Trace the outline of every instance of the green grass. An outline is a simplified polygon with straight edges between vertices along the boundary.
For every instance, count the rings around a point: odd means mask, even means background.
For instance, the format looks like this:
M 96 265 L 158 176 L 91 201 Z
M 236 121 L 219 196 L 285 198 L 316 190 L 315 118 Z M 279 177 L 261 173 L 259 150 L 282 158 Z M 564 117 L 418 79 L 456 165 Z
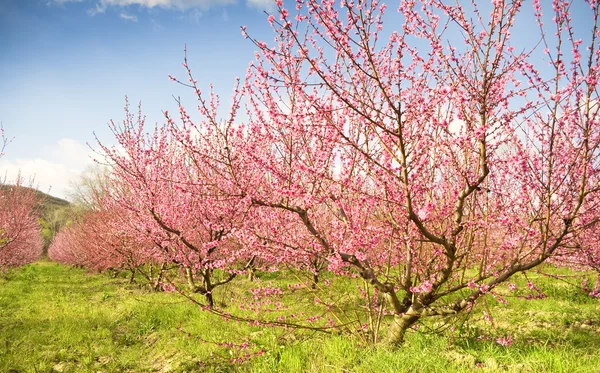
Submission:
M 396 351 L 384 346 L 367 346 L 356 337 L 250 326 L 246 323 L 227 321 L 203 311 L 177 294 L 151 292 L 140 286 L 128 284 L 126 279 L 86 273 L 82 270 L 47 262 L 40 262 L 10 272 L 0 280 L 0 372 L 305 372 L 600 372 L 600 301 L 586 296 L 576 287 L 535 274 L 528 276 L 549 296 L 545 299 L 525 300 L 503 288 L 497 289 L 510 303 L 504 305 L 489 297 L 469 317 L 458 333 L 436 333 L 431 331 L 444 325 L 440 319 L 433 319 L 421 325 L 418 332 L 408 333 L 406 344 Z M 241 297 L 249 287 L 286 285 L 297 280 L 280 280 L 276 274 L 263 274 L 261 281 L 253 283 L 241 279 L 216 293 L 217 302 L 226 303 L 230 297 Z M 284 294 L 285 303 L 290 305 L 289 313 L 310 312 L 314 294 L 307 288 Z M 506 348 L 497 344 L 495 337 L 512 335 L 514 343 Z M 230 364 L 230 359 L 259 352 L 263 352 L 242 364 Z M 245 350 L 218 345 L 222 342 L 249 343 L 250 347 Z M 347 311 L 356 299 L 349 296 L 338 302 Z M 521 276 L 516 279 L 521 295 L 525 295 L 526 280 Z M 333 281 L 328 289 L 332 293 L 348 285 Z M 481 309 L 487 309 L 493 317 L 493 324 L 483 320 Z

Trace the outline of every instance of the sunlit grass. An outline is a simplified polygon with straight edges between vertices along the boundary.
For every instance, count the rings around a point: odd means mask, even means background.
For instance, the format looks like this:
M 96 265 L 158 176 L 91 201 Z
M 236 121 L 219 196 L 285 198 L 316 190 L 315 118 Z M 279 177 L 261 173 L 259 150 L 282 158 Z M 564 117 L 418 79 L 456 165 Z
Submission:
M 419 331 L 409 333 L 405 344 L 397 351 L 384 346 L 369 346 L 352 336 L 256 327 L 243 322 L 226 321 L 206 312 L 177 294 L 152 292 L 141 286 L 128 284 L 126 279 L 87 273 L 82 270 L 47 262 L 41 262 L 10 272 L 0 280 L 0 372 L 356 372 L 600 372 L 600 301 L 589 297 L 576 287 L 538 274 L 528 276 L 549 297 L 527 301 L 527 280 L 520 275 L 515 280 L 520 291 L 513 293 L 502 287 L 496 290 L 509 302 L 505 305 L 488 296 L 455 332 L 436 333 L 446 327 L 440 319 L 433 319 L 420 326 Z M 216 291 L 216 300 L 234 311 L 236 306 L 229 303 L 231 298 L 240 297 L 249 287 L 289 285 L 300 280 L 288 274 L 284 280 L 276 274 L 261 274 L 262 280 L 252 283 L 242 279 Z M 285 293 L 285 303 L 291 307 L 286 313 L 314 312 L 313 291 L 303 288 Z M 319 296 L 334 298 L 345 289 L 357 286 L 333 281 L 329 287 L 324 287 Z M 339 301 L 340 307 L 336 314 L 340 317 L 358 298 L 349 295 Z M 507 347 L 499 345 L 494 339 L 505 335 L 512 336 L 513 344 Z M 222 342 L 249 343 L 248 349 L 223 347 Z M 243 358 L 247 355 L 254 356 L 241 364 L 231 364 L 230 359 Z M 490 313 L 493 322 L 483 320 L 482 309 Z

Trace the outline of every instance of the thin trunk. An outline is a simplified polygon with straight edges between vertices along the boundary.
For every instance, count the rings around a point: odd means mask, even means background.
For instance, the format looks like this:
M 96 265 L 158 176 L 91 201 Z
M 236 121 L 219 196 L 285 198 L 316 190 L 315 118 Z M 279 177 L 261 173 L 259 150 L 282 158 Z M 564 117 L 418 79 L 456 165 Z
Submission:
M 158 271 L 156 279 L 154 281 L 153 291 L 157 291 L 161 290 L 161 283 L 163 279 L 164 274 L 164 270 L 166 266 L 166 263 L 161 263 L 161 265 L 159 271 Z M 150 277 L 153 278 L 155 277 Z
M 319 281 L 319 274 L 317 273 L 313 273 L 313 277 L 311 287 L 312 289 L 316 289 L 317 285 Z
M 194 293 L 198 291 L 198 287 L 196 285 L 193 277 L 193 273 L 191 268 L 187 267 L 185 267 L 185 272 L 186 278 L 190 291 Z
M 211 291 L 207 291 L 204 295 L 206 299 L 208 307 L 208 308 L 213 309 L 214 307 L 214 303 L 213 296 Z
M 211 279 L 212 269 L 208 269 L 204 272 L 202 272 L 203 279 L 204 291 L 203 295 L 205 296 L 207 303 L 207 304 L 210 309 L 214 308 L 214 302 L 212 293 L 213 287 L 214 289 Z
M 192 269 L 186 266 L 185 270 L 186 278 L 191 292 L 195 293 L 199 293 L 205 296 L 207 302 L 207 306 L 212 309 L 214 306 L 214 301 L 212 293 L 213 288 L 214 288 L 210 280 L 210 278 L 212 271 L 207 269 L 205 272 L 201 272 L 202 278 L 202 286 L 196 285 L 194 279 Z

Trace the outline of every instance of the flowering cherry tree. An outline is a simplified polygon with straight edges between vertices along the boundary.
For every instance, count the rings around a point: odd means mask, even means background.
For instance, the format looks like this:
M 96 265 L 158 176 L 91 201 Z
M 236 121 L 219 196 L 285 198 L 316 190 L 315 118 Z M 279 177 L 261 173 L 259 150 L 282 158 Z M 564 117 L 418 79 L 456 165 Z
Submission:
M 156 291 L 162 288 L 165 274 L 170 268 L 160 255 L 158 243 L 152 241 L 150 236 L 143 232 L 136 231 L 135 217 L 130 211 L 120 208 L 111 197 L 114 193 L 116 186 L 112 184 L 109 176 L 103 168 L 95 167 L 80 179 L 75 198 L 72 220 L 57 234 L 48 251 L 50 259 L 66 264 L 85 267 L 103 272 L 130 271 L 130 282 L 134 281 L 136 274 L 140 274 Z
M 110 148 L 100 144 L 108 162 L 112 164 L 111 182 L 112 188 L 105 196 L 104 204 L 127 212 L 134 233 L 153 243 L 153 252 L 145 254 L 177 265 L 182 269 L 191 291 L 204 295 L 209 307 L 214 307 L 213 289 L 229 282 L 252 261 L 252 254 L 236 241 L 234 234 L 243 221 L 248 209 L 248 203 L 236 196 L 235 183 L 229 183 L 220 176 L 224 166 L 219 157 L 229 157 L 227 145 L 220 141 L 227 137 L 213 136 L 209 123 L 193 137 L 188 126 L 178 131 L 167 112 L 168 123 L 164 126 L 155 128 L 154 133 L 146 134 L 145 121 L 141 113 L 136 117 L 126 110 L 128 114 L 121 126 L 112 122 L 111 127 L 120 147 Z M 184 127 L 192 124 L 182 107 L 181 117 Z M 223 279 L 215 274 L 217 268 L 228 274 Z
M 574 240 L 573 244 L 554 258 L 552 258 L 552 263 L 558 266 L 569 267 L 583 272 L 584 274 L 589 275 L 589 271 L 595 272 L 597 276 L 593 285 L 588 283 L 587 276 L 583 280 L 582 287 L 584 291 L 588 292 L 591 297 L 600 297 L 600 235 L 597 211 L 600 207 L 597 200 L 594 204 L 590 201 L 591 207 L 582 212 L 580 218 L 582 225 L 586 226 L 586 230 L 581 230 Z
M 250 38 L 260 48 L 244 82 L 250 141 L 245 157 L 264 173 L 259 185 L 245 191 L 255 207 L 277 214 L 284 211 L 313 238 L 328 258 L 332 271 L 344 265 L 353 267 L 387 298 L 395 314 L 388 341 L 400 344 L 407 329 L 424 316 L 455 314 L 472 306 L 476 300 L 516 273 L 529 270 L 572 245 L 598 218 L 582 219 L 584 211 L 595 211 L 598 177 L 600 133 L 597 99 L 599 64 L 598 1 L 582 1 L 577 4 L 587 9 L 589 30 L 577 29 L 569 13 L 571 2 L 554 1 L 546 6 L 555 16 L 548 27 L 540 1 L 533 1 L 532 17 L 540 29 L 539 45 L 523 46 L 512 40 L 512 31 L 523 22 L 533 23 L 519 13 L 526 12 L 521 1 L 461 4 L 432 0 L 399 2 L 399 30 L 386 29 L 387 5 L 374 1 L 342 1 L 297 1 L 295 14 L 278 1 L 278 14 L 268 17 L 276 35 L 273 45 Z M 285 240 L 284 246 L 297 239 L 277 229 L 269 242 Z M 330 213 L 323 226 L 318 217 L 324 210 Z
M 0 270 L 4 271 L 9 267 L 24 265 L 36 261 L 42 255 L 43 247 L 43 241 L 40 232 L 37 210 L 39 204 L 38 197 L 36 190 L 23 185 L 23 180 L 19 175 L 15 185 L 9 185 L 5 184 L 0 187 Z
M 24 180 L 19 174 L 14 185 L 9 185 L 4 179 L 0 184 L 0 271 L 4 271 L 9 267 L 23 265 L 36 261 L 42 255 L 43 247 L 43 242 L 37 220 L 38 196 L 35 190 L 24 186 Z M 5 137 L 3 128 L 0 123 L 0 134 L 1 140 L 0 157 L 4 156 L 4 150 L 10 141 Z
M 142 267 L 149 262 L 139 235 L 133 235 L 124 228 L 128 227 L 121 211 L 100 209 L 85 211 L 70 224 L 64 228 L 57 234 L 49 248 L 48 254 L 50 259 L 66 264 L 84 267 L 100 271 L 113 270 L 130 270 L 133 278 L 136 272 L 145 273 Z M 153 282 L 153 278 L 147 277 L 149 282 Z M 150 246 L 147 242 L 146 246 Z

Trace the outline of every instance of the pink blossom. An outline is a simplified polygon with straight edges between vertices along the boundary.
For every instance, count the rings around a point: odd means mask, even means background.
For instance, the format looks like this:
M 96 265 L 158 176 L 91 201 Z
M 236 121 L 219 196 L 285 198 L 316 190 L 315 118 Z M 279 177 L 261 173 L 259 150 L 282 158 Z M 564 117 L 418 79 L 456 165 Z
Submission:
M 496 343 L 500 344 L 499 345 L 507 347 L 511 345 L 512 343 L 512 337 L 508 336 L 504 336 L 496 339 Z

